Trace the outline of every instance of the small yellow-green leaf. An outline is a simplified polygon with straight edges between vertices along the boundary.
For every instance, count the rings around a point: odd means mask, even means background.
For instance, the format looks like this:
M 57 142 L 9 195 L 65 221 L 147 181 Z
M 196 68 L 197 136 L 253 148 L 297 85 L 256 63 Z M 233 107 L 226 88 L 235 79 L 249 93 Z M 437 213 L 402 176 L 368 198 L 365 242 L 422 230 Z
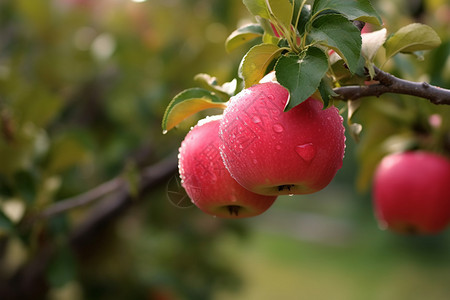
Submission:
M 387 60 L 396 54 L 400 52 L 405 53 L 409 53 L 417 51 L 428 50 L 435 48 L 441 44 L 441 40 L 435 31 L 430 27 L 426 25 L 417 23 L 413 23 L 403 27 L 397 31 L 394 35 L 389 38 L 384 45 L 386 50 L 386 58 Z
M 269 19 L 269 15 L 267 6 L 265 0 L 243 0 L 244 5 L 246 6 L 250 13 L 254 16 L 259 16 L 263 18 Z
M 293 6 L 290 2 L 289 0 L 267 0 L 270 6 L 268 7 L 270 12 L 274 16 L 276 21 L 281 24 L 284 28 L 289 30 L 290 28 L 292 18 L 293 10 Z
M 164 133 L 173 128 L 188 117 L 200 111 L 211 108 L 220 108 L 224 109 L 226 107 L 226 103 L 221 100 L 217 95 L 207 90 L 199 88 L 193 88 L 184 91 L 175 96 L 168 106 L 163 117 L 162 126 L 163 133 Z
M 268 70 L 267 70 L 271 63 L 281 55 L 283 49 L 273 44 L 260 44 L 251 48 L 244 57 L 241 63 L 239 70 L 240 76 L 244 79 L 245 87 L 247 88 L 259 82 L 264 76 Z
M 263 28 L 258 24 L 250 24 L 239 28 L 231 33 L 227 39 L 225 45 L 227 52 L 231 52 L 240 46 L 256 38 L 261 37 L 264 33 Z

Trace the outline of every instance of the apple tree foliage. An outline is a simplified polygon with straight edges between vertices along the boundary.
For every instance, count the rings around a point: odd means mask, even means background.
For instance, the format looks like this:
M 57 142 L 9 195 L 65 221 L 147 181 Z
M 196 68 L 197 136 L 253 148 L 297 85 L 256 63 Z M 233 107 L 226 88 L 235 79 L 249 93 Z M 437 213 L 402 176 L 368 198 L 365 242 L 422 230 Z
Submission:
M 294 0 L 271 1 L 267 0 L 242 0 L 256 23 L 246 24 L 232 32 L 224 44 L 229 53 L 250 44 L 238 67 L 238 78 L 221 86 L 215 77 L 205 74 L 197 75 L 196 79 L 202 88 L 189 89 L 175 96 L 166 109 L 162 124 L 163 132 L 167 132 L 192 114 L 206 109 L 219 107 L 240 91 L 257 83 L 270 72 L 274 72 L 278 82 L 290 91 L 290 98 L 284 110 L 289 110 L 313 95 L 324 102 L 324 108 L 334 104 L 347 113 L 348 132 L 358 143 L 364 127 L 365 133 L 360 144 L 360 175 L 357 183 L 358 189 L 367 189 L 376 165 L 383 156 L 394 151 L 422 148 L 450 155 L 448 131 L 450 127 L 447 123 L 448 109 L 443 106 L 434 107 L 426 102 L 417 104 L 413 101 L 407 101 L 404 94 L 427 99 L 434 104 L 450 104 L 450 91 L 424 82 L 410 81 L 396 77 L 382 69 L 399 61 L 404 62 L 404 55 L 415 56 L 419 62 L 423 60 L 426 51 L 441 47 L 441 40 L 437 32 L 430 26 L 416 22 L 392 30 L 384 24 L 381 16 L 374 8 L 369 0 L 347 0 L 343 1 L 323 0 L 310 1 Z M 379 125 L 373 120 L 391 118 L 387 123 L 397 128 L 386 131 L 384 135 L 372 133 Z M 434 127 L 427 118 L 445 120 Z M 365 101 L 361 99 L 370 96 L 380 97 L 380 101 Z M 381 96 L 392 92 L 398 99 L 385 102 L 383 98 L 389 100 L 392 96 Z M 408 79 L 416 79 L 409 74 Z M 239 87 L 237 80 L 243 83 Z M 357 115 L 358 110 L 365 111 Z
M 167 199 L 168 184 L 176 185 L 176 152 L 187 128 L 185 118 L 196 119 L 207 109 L 222 110 L 231 96 L 260 80 L 268 72 L 275 71 L 280 82 L 298 97 L 286 109 L 313 93 L 329 105 L 337 105 L 346 116 L 349 128 L 360 141 L 356 149 L 360 160 L 357 182 L 358 189 L 367 189 L 375 167 L 384 155 L 402 149 L 424 149 L 449 154 L 450 113 L 447 107 L 401 94 L 419 80 L 418 90 L 436 93 L 432 85 L 450 89 L 450 41 L 448 16 L 438 13 L 448 7 L 445 0 L 427 1 L 427 12 L 414 17 L 394 0 L 366 1 L 294 1 L 152 0 L 148 2 L 97 0 L 0 1 L 0 299 L 47 299 L 60 293 L 95 299 L 157 298 L 181 295 L 186 299 L 211 299 L 216 286 L 235 287 L 238 283 L 233 262 L 217 246 L 223 233 L 245 234 L 243 224 L 214 221 L 195 211 L 174 207 Z M 160 126 L 167 100 L 175 95 L 163 119 L 163 130 L 170 131 L 167 136 L 161 135 Z M 361 35 L 355 21 L 368 23 L 372 32 Z M 191 84 L 193 74 L 199 87 L 176 93 Z M 235 25 L 250 16 L 251 21 L 234 31 Z M 392 9 L 374 10 L 375 3 Z M 394 81 L 377 70 L 395 75 Z M 227 37 L 216 33 L 225 31 L 231 34 Z M 183 130 L 170 130 L 176 126 Z

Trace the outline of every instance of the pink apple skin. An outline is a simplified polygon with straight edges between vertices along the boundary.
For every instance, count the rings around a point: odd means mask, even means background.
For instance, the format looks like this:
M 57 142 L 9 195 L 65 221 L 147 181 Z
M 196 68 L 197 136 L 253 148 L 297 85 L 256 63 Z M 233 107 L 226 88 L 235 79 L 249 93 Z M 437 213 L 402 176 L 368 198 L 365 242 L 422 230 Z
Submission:
M 322 110 L 323 104 L 318 100 L 310 98 L 287 112 L 283 111 L 289 97 L 289 92 L 277 82 L 267 82 L 256 85 L 244 90 L 232 98 L 224 113 L 220 128 L 220 136 L 222 140 L 221 153 L 227 168 L 235 179 L 243 186 L 249 190 L 259 194 L 270 195 L 305 194 L 316 192 L 328 185 L 342 165 L 345 147 L 345 140 L 343 120 L 335 107 Z
M 256 216 L 264 212 L 272 205 L 276 198 L 275 196 L 265 196 L 256 194 L 247 190 L 237 183 L 230 175 L 224 165 L 219 152 L 219 147 L 221 143 L 218 133 L 221 116 L 206 118 L 200 122 L 187 134 L 179 150 L 179 170 L 182 181 L 182 185 L 193 202 L 196 206 L 206 213 L 219 217 L 226 218 L 239 218 Z
M 446 158 L 437 154 L 420 151 L 388 155 L 382 160 L 376 170 L 374 177 L 373 195 L 375 214 L 382 228 L 388 228 L 399 233 L 430 234 L 438 233 L 446 227 L 450 220 L 450 161 Z

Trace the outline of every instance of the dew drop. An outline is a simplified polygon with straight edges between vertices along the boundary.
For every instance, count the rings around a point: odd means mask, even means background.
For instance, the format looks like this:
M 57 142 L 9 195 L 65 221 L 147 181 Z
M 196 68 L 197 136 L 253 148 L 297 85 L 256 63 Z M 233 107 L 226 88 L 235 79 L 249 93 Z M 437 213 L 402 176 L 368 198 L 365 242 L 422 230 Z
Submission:
M 291 193 L 292 194 L 288 194 L 289 197 L 291 197 L 295 195 Z
M 284 128 L 281 124 L 277 123 L 278 124 L 274 124 L 272 128 L 273 128 L 274 132 L 279 133 L 283 132 L 284 130 Z
M 167 134 L 168 130 L 163 130 L 162 134 L 163 132 L 163 134 Z
M 295 150 L 300 157 L 305 161 L 308 162 L 312 161 L 316 154 L 316 150 L 315 146 L 311 143 L 306 143 L 308 144 L 298 145 L 295 148 Z
M 260 117 L 256 116 L 252 116 L 254 117 L 252 119 L 253 123 L 257 124 L 262 122 L 261 121 Z

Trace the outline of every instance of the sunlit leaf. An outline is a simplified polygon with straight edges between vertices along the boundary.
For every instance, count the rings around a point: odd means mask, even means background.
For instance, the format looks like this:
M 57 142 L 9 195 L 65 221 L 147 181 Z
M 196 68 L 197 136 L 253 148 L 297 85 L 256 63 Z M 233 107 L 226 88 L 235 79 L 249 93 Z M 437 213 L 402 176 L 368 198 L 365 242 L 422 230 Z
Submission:
M 162 129 L 164 133 L 173 128 L 186 118 L 200 111 L 211 108 L 220 108 L 224 109 L 226 105 L 221 98 L 209 91 L 201 88 L 193 88 L 184 91 L 175 96 L 166 109 L 162 123 Z
M 288 89 L 290 93 L 290 99 L 285 108 L 286 111 L 301 103 L 313 94 L 317 89 L 328 68 L 328 62 L 325 53 L 321 50 L 315 47 L 310 47 L 303 55 L 290 55 L 281 57 L 278 61 L 275 68 L 276 73 L 276 77 L 279 83 Z
M 352 20 L 358 20 L 378 25 L 382 25 L 382 20 L 371 4 L 369 0 L 316 0 L 313 5 L 312 12 L 313 15 L 316 16 L 322 12 L 329 10 L 337 12 L 344 15 L 347 19 Z
M 428 50 L 438 47 L 441 43 L 440 39 L 436 32 L 430 27 L 426 25 L 417 23 L 413 23 L 403 27 L 388 39 L 384 45 L 386 50 L 386 59 L 388 59 L 400 52 L 405 53 L 409 53 L 417 51 Z
M 263 36 L 264 31 L 261 25 L 257 24 L 250 24 L 239 28 L 231 33 L 227 39 L 225 45 L 227 52 L 231 52 L 242 45 L 256 38 Z
M 361 35 L 359 29 L 344 17 L 338 14 L 329 14 L 318 17 L 313 23 L 309 35 L 313 40 L 330 48 L 337 52 L 344 60 L 347 64 L 351 72 L 356 72 L 361 51 Z
M 288 29 L 290 28 L 293 11 L 293 6 L 290 2 L 289 0 L 267 0 L 269 4 L 270 5 L 269 10 L 274 16 L 277 22 L 281 23 L 282 24 L 284 28 Z
M 387 32 L 385 28 L 382 29 L 377 31 L 362 34 L 362 41 L 361 54 L 367 61 L 372 62 L 379 49 L 382 47 L 386 40 L 386 32 Z
M 266 0 L 243 0 L 244 5 L 246 6 L 250 13 L 254 16 L 259 16 L 268 19 L 270 18 L 269 15 L 268 9 L 266 4 Z
M 214 93 L 216 93 L 220 96 L 227 100 L 236 93 L 237 87 L 237 81 L 238 80 L 234 79 L 230 82 L 227 82 L 221 85 L 218 83 L 217 78 L 205 73 L 200 73 L 195 76 L 194 79 L 195 80 L 202 85 L 202 87 Z
M 269 70 L 268 68 L 281 54 L 284 49 L 272 44 L 261 44 L 255 46 L 250 49 L 244 57 L 241 63 L 239 70 L 240 76 L 244 79 L 245 87 L 249 87 L 259 82 Z

